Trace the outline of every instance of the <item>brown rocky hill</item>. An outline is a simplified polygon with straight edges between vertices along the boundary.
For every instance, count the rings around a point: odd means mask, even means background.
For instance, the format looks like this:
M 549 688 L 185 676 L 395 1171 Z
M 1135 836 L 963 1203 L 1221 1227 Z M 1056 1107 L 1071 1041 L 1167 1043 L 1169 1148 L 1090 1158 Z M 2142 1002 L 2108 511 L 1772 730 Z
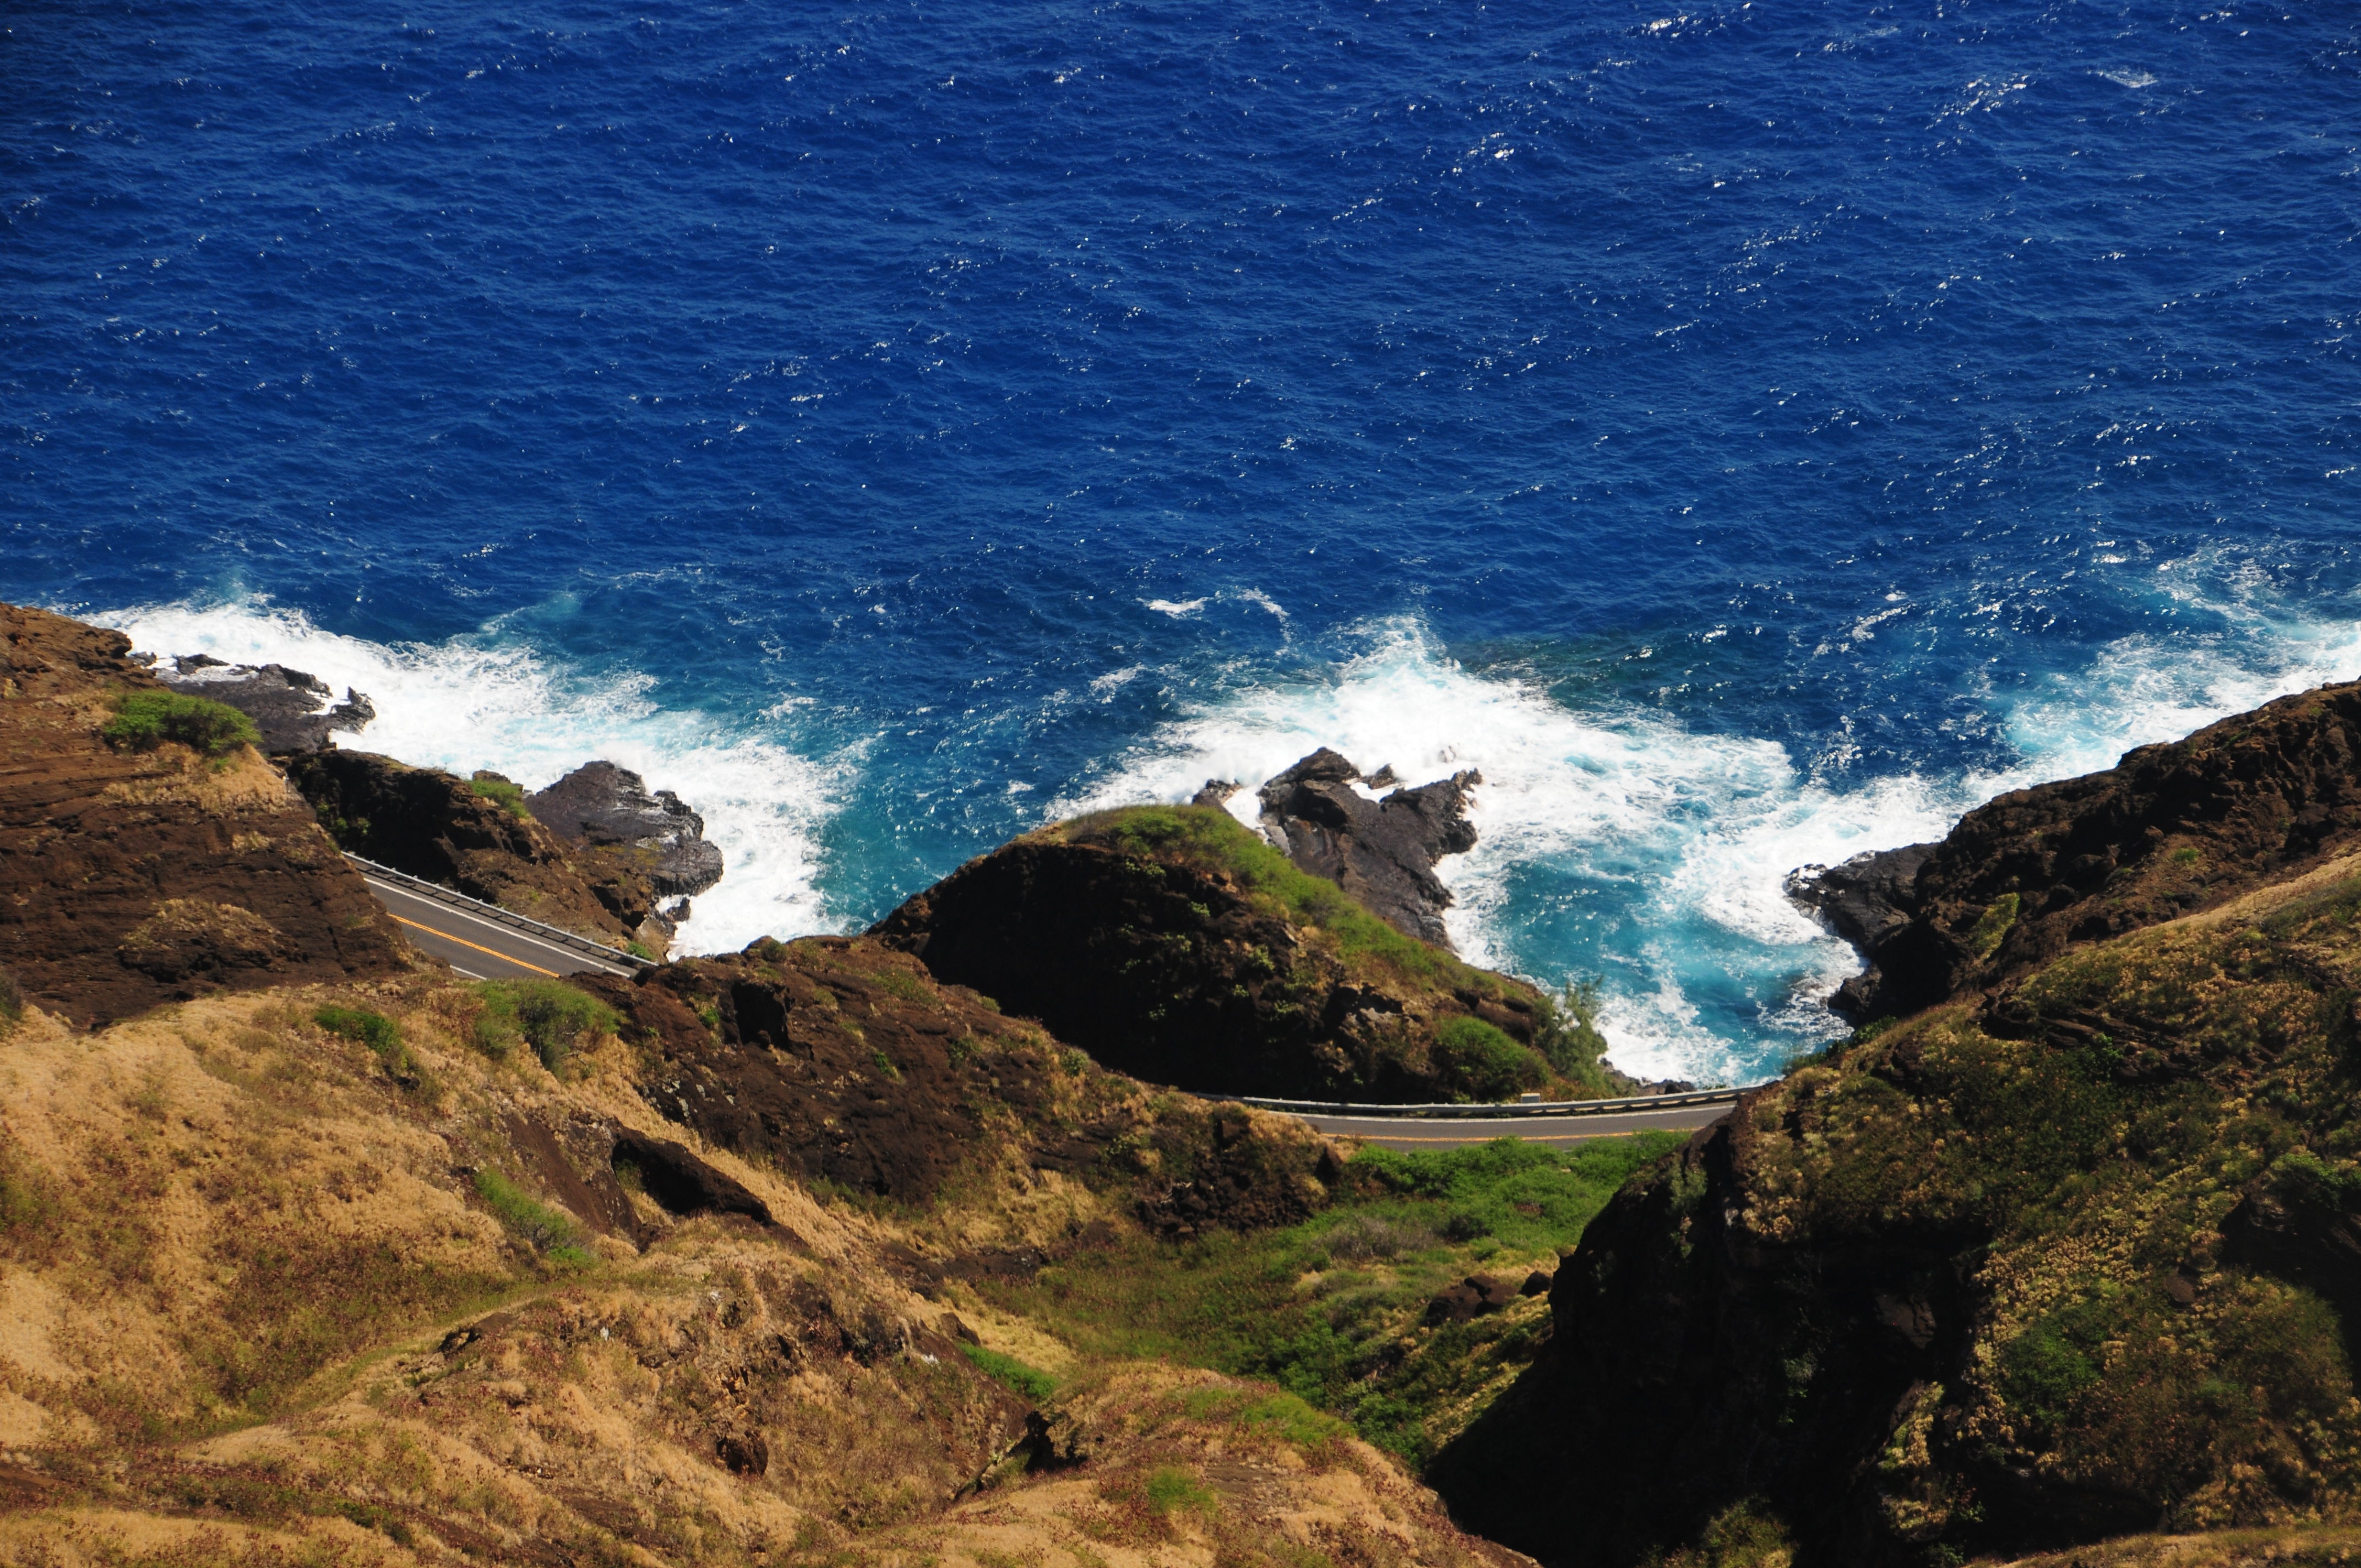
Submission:
M 929 986 L 899 954 L 839 944 L 757 962 L 840 986 L 834 1014 L 899 1050 L 915 1025 L 949 1014 L 973 1025 L 964 1116 L 914 1167 L 945 1173 L 932 1198 L 869 1207 L 698 1134 L 632 1025 L 579 1014 L 564 1050 L 512 1048 L 498 1019 L 546 1030 L 551 987 L 462 986 L 425 971 L 390 981 L 225 994 L 81 1036 L 36 1008 L 0 1031 L 8 1105 L 0 1125 L 0 1562 L 725 1564 L 856 1562 L 999 1568 L 1078 1549 L 1110 1565 L 1220 1562 L 1247 1568 L 1386 1568 L 1404 1561 L 1508 1568 L 1516 1559 L 1462 1534 L 1394 1464 L 1269 1387 L 1153 1361 L 1082 1360 L 969 1286 L 1138 1234 L 1173 1185 L 1150 1158 L 1040 1165 L 1031 1139 L 1068 1120 L 1131 1109 L 1132 1151 L 1213 1160 L 1223 1146 L 1310 1147 L 1289 1125 L 1168 1097 L 1159 1106 L 1026 1026 Z M 832 1146 L 825 1119 L 770 1144 L 821 1161 Z M 1038 1109 L 1040 1127 L 1004 1138 L 1020 1101 Z M 675 994 L 708 1006 L 710 969 Z
M 144 751 L 110 743 L 103 733 L 124 697 L 165 692 L 147 669 L 130 661 L 127 638 L 38 610 L 0 606 L 0 954 L 29 998 L 85 1028 L 217 989 L 359 978 L 400 971 L 406 945 L 282 776 L 248 744 L 226 745 L 217 757 L 167 739 Z
M 1856 1020 L 1900 1015 L 2026 972 L 2070 948 L 2210 907 L 2361 847 L 2361 683 L 2291 696 L 2200 730 L 2182 740 L 2133 750 L 2112 770 L 2004 795 L 1966 816 L 1941 842 L 1864 855 L 1836 868 L 1806 867 L 1790 887 L 1864 952 L 1867 970 L 1840 990 L 1835 1005 Z
M 1043 828 L 970 863 L 897 909 L 872 935 L 917 957 L 938 981 L 986 993 L 1123 1071 L 1202 1092 L 1402 1102 L 1508 1098 L 1525 1089 L 1577 1098 L 1619 1088 L 1598 1059 L 1604 1045 L 1572 998 L 1552 997 L 1524 981 L 1477 968 L 1380 920 L 1334 883 L 1304 872 L 1218 806 L 1155 806 L 1104 813 Z
M 2096 1561 L 2337 1561 L 2361 1525 L 2361 855 L 2353 854 L 2355 687 L 2283 700 L 2090 778 L 2004 797 L 1971 817 L 1898 884 L 1917 901 L 1878 944 L 1877 1010 L 1931 993 L 1940 1004 L 1871 1026 L 1768 1086 L 1619 1193 L 1554 1281 L 1551 1349 L 1429 1472 L 1461 1520 L 1555 1565 L 1780 1562 L 1902 1566 L 2053 1551 L 2148 1532 L 2244 1532 L 2108 1549 Z

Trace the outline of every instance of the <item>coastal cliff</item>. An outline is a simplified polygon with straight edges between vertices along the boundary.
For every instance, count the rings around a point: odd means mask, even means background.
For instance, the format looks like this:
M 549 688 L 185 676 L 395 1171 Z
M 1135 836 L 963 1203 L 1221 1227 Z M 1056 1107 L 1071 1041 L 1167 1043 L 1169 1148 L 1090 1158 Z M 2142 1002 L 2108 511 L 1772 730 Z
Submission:
M 1905 1565 L 2057 1550 L 2138 1532 L 2254 1530 L 2286 1552 L 2361 1511 L 2361 1415 L 2353 1357 L 2361 1342 L 2361 1135 L 2349 1113 L 2361 1082 L 2361 855 L 2352 854 L 2355 688 L 2312 692 L 2131 756 L 2115 771 L 2001 797 L 1940 843 L 1889 858 L 1870 978 L 1850 1001 L 1882 1019 L 1766 1086 L 1618 1193 L 1554 1280 L 1551 1351 L 1430 1469 L 1459 1519 L 1555 1565 L 1757 1561 Z M 1875 861 L 1818 879 L 1822 890 L 1879 891 Z
M 2321 687 L 2211 725 L 2180 741 L 2135 749 L 2112 770 L 2005 794 L 1968 814 L 1939 844 L 1909 846 L 1796 872 L 1790 890 L 1862 950 L 1867 968 L 1840 989 L 1833 1005 L 1855 1020 L 1902 1015 L 2025 972 L 2079 945 L 2207 909 L 2361 848 L 2361 683 Z

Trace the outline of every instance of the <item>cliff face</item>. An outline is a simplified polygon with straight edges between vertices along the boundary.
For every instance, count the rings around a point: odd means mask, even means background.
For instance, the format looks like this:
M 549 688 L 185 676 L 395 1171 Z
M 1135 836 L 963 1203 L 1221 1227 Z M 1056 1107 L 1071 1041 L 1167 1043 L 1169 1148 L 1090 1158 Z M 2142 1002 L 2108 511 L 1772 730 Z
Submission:
M 301 753 L 287 759 L 288 773 L 342 849 L 615 948 L 638 939 L 653 952 L 663 952 L 672 928 L 656 912 L 659 894 L 649 872 L 628 846 L 606 849 L 569 842 L 533 817 L 521 787 L 489 773 L 470 781 L 370 753 L 338 750 Z
M 1334 885 L 1300 872 L 1218 807 L 1158 807 L 1104 814 L 1042 830 L 974 861 L 897 909 L 872 934 L 917 957 L 937 979 L 990 994 L 1010 1012 L 1035 1017 L 1109 1065 L 1149 1080 L 1207 1092 L 1396 1101 L 1508 1097 L 1525 1088 L 1571 1094 L 1603 1091 L 1596 1038 L 1527 983 L 1474 968 L 1379 921 Z
M 2273 1525 L 2361 1511 L 2361 1410 L 2352 1374 L 2361 1322 L 2361 1125 L 2350 1113 L 2361 1079 L 2361 857 L 2352 857 L 2219 907 L 2068 953 L 1969 1003 L 1936 1008 L 1790 1073 L 1619 1195 L 1556 1278 L 1554 1354 L 1433 1472 L 1461 1519 L 1554 1563 L 1621 1563 L 1737 1527 L 1791 1538 L 1804 1562 L 1896 1564 L 2081 1541 L 2133 1530 Z
M 29 1000 L 88 1027 L 214 990 L 390 973 L 404 967 L 397 932 L 278 772 L 248 747 L 212 761 L 170 741 L 145 752 L 115 749 L 101 733 L 119 696 L 163 689 L 145 669 L 130 662 L 127 638 L 39 611 L 0 606 L 0 948 Z
M 1901 1015 L 2030 970 L 2070 948 L 2205 909 L 2361 847 L 2361 685 L 2343 685 L 2281 699 L 2171 743 L 2134 750 L 2113 770 L 2004 795 L 1969 814 L 1943 841 L 1860 857 L 1837 868 L 1806 868 L 1790 888 L 1863 950 L 1868 970 L 1840 990 L 1834 1005 L 1855 1020 Z

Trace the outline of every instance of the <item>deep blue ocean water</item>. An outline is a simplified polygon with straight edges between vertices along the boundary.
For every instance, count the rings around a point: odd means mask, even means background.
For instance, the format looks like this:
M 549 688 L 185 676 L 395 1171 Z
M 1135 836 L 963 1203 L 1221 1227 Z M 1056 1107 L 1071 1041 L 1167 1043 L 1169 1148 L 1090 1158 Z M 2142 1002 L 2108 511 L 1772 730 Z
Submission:
M 1543 980 L 1603 976 L 1616 1059 L 1636 1071 L 1745 1080 L 1833 1029 L 1817 999 L 1854 961 L 1781 897 L 1792 866 L 1929 836 L 2000 787 L 2082 771 L 2280 692 L 2360 674 L 2361 12 L 2331 5 L 1435 4 L 561 5 L 15 5 L 0 24 L 0 596 L 110 620 L 154 651 L 284 660 L 372 694 L 386 716 L 357 744 L 538 783 L 603 753 L 700 805 L 731 866 L 686 930 L 693 948 L 859 925 L 1007 835 L 1088 805 L 1186 795 L 1210 774 L 1255 781 L 1321 742 L 1416 777 L 1480 767 L 1479 849 L 1447 866 L 1464 950 Z

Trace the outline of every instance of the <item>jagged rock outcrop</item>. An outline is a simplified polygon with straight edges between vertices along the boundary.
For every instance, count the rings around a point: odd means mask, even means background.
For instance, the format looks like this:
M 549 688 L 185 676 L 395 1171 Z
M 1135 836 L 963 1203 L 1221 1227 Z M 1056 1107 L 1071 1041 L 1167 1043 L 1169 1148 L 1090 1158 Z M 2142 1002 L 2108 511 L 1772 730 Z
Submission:
M 101 733 L 121 695 L 162 690 L 119 634 L 38 610 L 0 606 L 0 954 L 29 1000 L 86 1028 L 210 991 L 393 973 L 404 969 L 406 944 L 276 769 L 248 747 L 211 761 L 173 743 L 142 752 L 112 748 Z
M 598 848 L 620 850 L 642 865 L 653 890 L 663 898 L 683 898 L 706 891 L 719 882 L 724 869 L 721 850 L 703 839 L 704 819 L 669 789 L 649 794 L 640 774 L 606 761 L 592 761 L 525 799 L 534 818 L 565 838 Z
M 1790 893 L 1861 949 L 1868 968 L 1840 989 L 1831 1004 L 1856 1021 L 1905 1014 L 2027 971 L 2078 945 L 2206 909 L 2361 846 L 2361 684 L 2345 684 L 2288 697 L 2200 730 L 2180 741 L 2135 749 L 2112 770 L 2005 794 L 1966 816 L 1942 841 L 1860 856 L 1837 867 L 1806 867 L 1790 879 Z
M 467 781 L 439 770 L 413 767 L 377 754 L 338 749 L 296 754 L 287 760 L 288 773 L 341 848 L 366 858 L 613 947 L 637 940 L 653 952 L 663 953 L 673 928 L 657 910 L 658 893 L 632 850 L 571 843 L 532 817 L 521 788 L 497 774 L 482 772 Z
M 263 750 L 274 755 L 328 747 L 332 732 L 357 733 L 377 716 L 370 699 L 348 687 L 341 702 L 326 684 L 313 674 L 273 663 L 258 667 L 233 665 L 206 654 L 180 656 L 154 672 L 170 687 L 239 708 L 256 722 Z
M 969 864 L 901 906 L 872 933 L 918 958 L 938 980 L 986 992 L 1010 1012 L 1034 1016 L 1116 1069 L 1201 1092 L 1390 1101 L 1510 1097 L 1524 1087 L 1571 1095 L 1609 1091 L 1596 1036 L 1568 1017 L 1525 982 L 1475 968 L 1383 924 L 1334 885 L 1298 871 L 1223 809 L 1148 806 L 1082 818 L 1033 833 Z
M 1403 932 L 1446 949 L 1453 947 L 1442 916 L 1454 898 L 1432 870 L 1444 855 L 1464 853 L 1477 843 L 1476 828 L 1466 819 L 1472 788 L 1482 781 L 1473 769 L 1415 788 L 1400 787 L 1376 800 L 1353 788 L 1356 783 L 1374 790 L 1396 783 L 1390 766 L 1366 777 L 1351 761 L 1323 746 L 1265 783 L 1257 792 L 1263 834 L 1301 869 L 1337 883 L 1364 906 Z M 1192 804 L 1220 806 L 1236 787 L 1210 780 Z

